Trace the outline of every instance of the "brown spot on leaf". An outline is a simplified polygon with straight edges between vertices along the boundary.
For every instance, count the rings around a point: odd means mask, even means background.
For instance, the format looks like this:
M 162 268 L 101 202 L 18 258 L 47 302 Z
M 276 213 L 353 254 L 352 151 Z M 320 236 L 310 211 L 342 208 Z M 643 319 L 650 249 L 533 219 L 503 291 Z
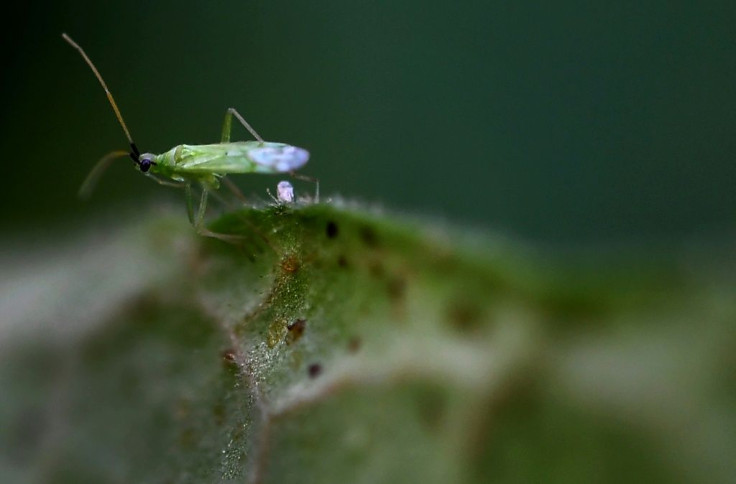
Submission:
M 426 387 L 420 387 L 416 388 L 416 393 L 417 397 L 416 401 L 418 414 L 421 422 L 425 425 L 428 430 L 435 431 L 439 429 L 444 419 L 447 408 L 447 401 L 446 396 L 440 388 L 428 386 Z
M 292 254 L 286 256 L 282 259 L 280 264 L 283 271 L 287 273 L 293 273 L 298 271 L 301 265 L 298 257 Z
M 299 318 L 287 325 L 286 343 L 291 344 L 299 340 L 302 336 L 306 328 L 307 320 Z
M 221 356 L 224 366 L 228 368 L 237 367 L 236 353 L 233 348 L 229 348 L 222 351 Z
M 348 343 L 348 350 L 350 353 L 354 353 L 358 352 L 358 351 L 362 345 L 362 340 L 358 337 L 352 337 Z
M 401 302 L 405 298 L 407 282 L 403 277 L 399 276 L 394 276 L 389 279 L 387 285 L 387 289 L 389 298 L 395 302 Z
M 385 273 L 385 269 L 380 259 L 376 258 L 371 258 L 373 259 L 368 260 L 368 269 L 371 276 L 377 279 L 382 279 Z
M 219 426 L 223 425 L 225 422 L 226 413 L 226 409 L 224 404 L 217 402 L 212 409 L 212 413 L 216 424 Z
M 378 238 L 375 232 L 371 227 L 367 226 L 363 226 L 360 230 L 360 236 L 364 244 L 369 247 L 374 248 L 378 246 Z
M 447 317 L 451 325 L 457 329 L 463 331 L 470 331 L 474 329 L 480 324 L 482 313 L 481 309 L 475 304 L 469 301 L 461 299 L 453 300 L 449 305 L 447 311 Z

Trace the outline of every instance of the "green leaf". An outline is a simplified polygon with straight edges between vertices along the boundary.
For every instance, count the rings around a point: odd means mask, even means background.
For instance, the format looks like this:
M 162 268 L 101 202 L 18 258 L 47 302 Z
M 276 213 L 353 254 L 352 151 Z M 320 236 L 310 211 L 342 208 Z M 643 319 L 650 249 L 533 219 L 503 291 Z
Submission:
M 228 214 L 209 227 L 223 239 L 201 238 L 179 220 L 160 216 L 99 236 L 88 236 L 43 253 L 8 247 L 4 253 L 0 303 L 0 482 L 41 483 L 208 483 L 217 482 L 298 483 L 665 482 L 728 482 L 735 474 L 734 363 L 736 304 L 732 273 L 671 255 L 586 259 L 545 255 L 513 240 L 489 236 L 462 236 L 451 230 L 345 206 L 324 204 L 301 207 L 277 206 Z

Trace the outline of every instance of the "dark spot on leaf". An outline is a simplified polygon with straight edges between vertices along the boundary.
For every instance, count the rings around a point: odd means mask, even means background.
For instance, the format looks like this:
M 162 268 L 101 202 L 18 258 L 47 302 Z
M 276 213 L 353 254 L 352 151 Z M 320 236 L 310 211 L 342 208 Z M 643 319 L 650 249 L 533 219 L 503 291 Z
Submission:
M 214 406 L 212 411 L 215 422 L 218 425 L 223 425 L 225 422 L 226 412 L 226 408 L 224 404 L 218 402 Z
M 308 373 L 311 378 L 315 378 L 321 374 L 322 372 L 322 365 L 318 363 L 313 363 L 308 366 Z
M 299 318 L 287 325 L 286 343 L 291 344 L 299 340 L 303 334 L 306 328 L 307 320 Z
M 360 231 L 360 236 L 365 245 L 369 247 L 374 248 L 378 246 L 378 240 L 377 236 L 375 232 L 372 228 L 368 226 L 363 226 Z
M 289 273 L 293 273 L 299 270 L 300 266 L 300 262 L 298 257 L 294 255 L 286 255 L 281 261 L 281 267 L 283 271 Z
M 348 351 L 351 353 L 356 353 L 360 348 L 362 344 L 361 338 L 357 337 L 352 337 L 348 343 Z
M 337 224 L 333 221 L 329 221 L 326 226 L 326 234 L 328 238 L 333 239 L 337 237 L 338 235 L 338 228 Z
M 447 317 L 451 325 L 457 329 L 463 331 L 471 331 L 477 327 L 481 321 L 481 310 L 477 305 L 466 300 L 459 299 L 451 302 L 447 310 Z
M 339 267 L 344 268 L 345 268 L 348 266 L 348 262 L 346 257 L 344 255 L 340 255 L 338 258 L 337 262 Z
M 447 408 L 447 398 L 441 388 L 432 386 L 419 386 L 416 390 L 417 400 L 417 408 L 421 422 L 430 430 L 435 431 L 440 427 L 446 413 Z
M 222 352 L 221 356 L 224 362 L 228 364 L 232 364 L 236 363 L 236 354 L 234 349 L 232 348 L 228 348 Z
M 240 368 L 237 359 L 237 354 L 233 348 L 228 348 L 221 353 L 222 364 L 225 370 L 229 373 L 233 375 L 237 374 Z
M 187 449 L 191 448 L 196 441 L 195 434 L 194 430 L 190 428 L 187 428 L 180 432 L 179 439 L 179 443 L 182 447 Z
M 377 279 L 382 279 L 385 273 L 385 270 L 382 263 L 379 259 L 375 258 L 368 261 L 368 268 L 371 276 Z
M 391 277 L 387 283 L 387 287 L 389 298 L 396 302 L 403 300 L 406 294 L 406 288 L 407 284 L 405 279 L 399 276 Z

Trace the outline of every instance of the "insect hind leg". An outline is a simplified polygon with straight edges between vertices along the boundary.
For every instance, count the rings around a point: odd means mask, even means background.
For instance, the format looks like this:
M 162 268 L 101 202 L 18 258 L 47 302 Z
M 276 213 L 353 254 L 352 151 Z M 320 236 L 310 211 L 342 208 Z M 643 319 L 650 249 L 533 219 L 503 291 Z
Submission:
M 236 184 L 226 177 L 222 177 L 221 181 L 239 201 L 245 205 L 248 201 Z
M 262 143 L 264 142 L 263 138 L 256 132 L 238 111 L 235 108 L 229 107 L 226 112 L 222 130 L 221 143 L 226 143 L 230 142 L 231 129 L 232 121 L 232 117 L 235 116 L 238 120 L 250 133 L 256 140 Z
M 320 183 L 318 178 L 298 173 L 294 171 L 288 172 L 291 177 L 304 181 L 310 182 L 315 184 L 315 189 L 314 202 L 319 204 L 320 188 Z

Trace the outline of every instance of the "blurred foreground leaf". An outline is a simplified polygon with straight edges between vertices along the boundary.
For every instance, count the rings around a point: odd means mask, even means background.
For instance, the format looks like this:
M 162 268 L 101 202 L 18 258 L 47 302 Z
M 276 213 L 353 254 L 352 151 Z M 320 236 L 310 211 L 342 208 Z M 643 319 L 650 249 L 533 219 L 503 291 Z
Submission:
M 553 259 L 504 239 L 465 240 L 431 227 L 344 207 L 321 205 L 298 208 L 274 207 L 226 215 L 211 228 L 234 236 L 228 242 L 198 237 L 179 219 L 157 218 L 42 253 L 8 249 L 3 256 L 0 303 L 0 483 L 254 483 L 731 482 L 736 472 L 736 379 L 734 375 L 736 299 L 730 271 L 676 258 L 585 264 L 581 258 Z

